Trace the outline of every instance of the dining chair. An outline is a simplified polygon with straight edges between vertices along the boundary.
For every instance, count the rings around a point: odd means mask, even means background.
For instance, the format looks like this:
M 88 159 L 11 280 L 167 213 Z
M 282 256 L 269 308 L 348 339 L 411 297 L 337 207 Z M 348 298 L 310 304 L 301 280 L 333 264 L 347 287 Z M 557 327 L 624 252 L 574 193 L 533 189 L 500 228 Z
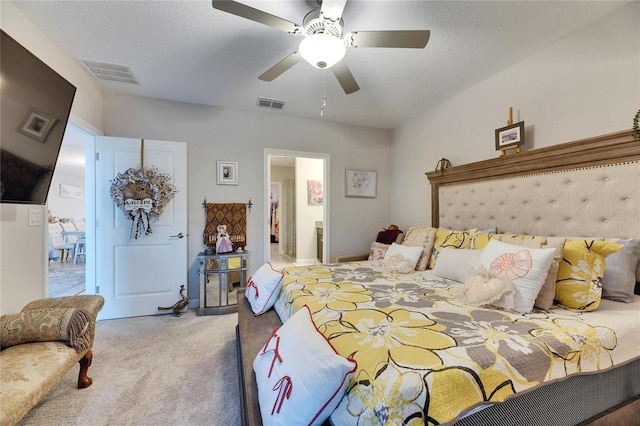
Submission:
M 48 228 L 49 246 L 50 250 L 61 250 L 61 255 L 60 260 L 62 261 L 66 259 L 70 254 L 74 254 L 75 250 L 76 242 L 67 242 L 63 234 L 63 229 L 60 223 L 56 222 L 54 223 L 49 223 Z
M 83 217 L 82 220 L 75 219 L 71 222 L 65 222 L 61 224 L 64 230 L 63 234 L 65 237 L 67 242 L 74 242 L 75 244 L 73 258 L 73 263 L 76 264 L 79 258 L 84 261 L 86 257 L 86 236 L 85 231 L 86 227 Z
M 86 225 L 85 218 L 83 217 L 78 217 L 80 218 L 75 218 L 74 217 L 73 222 L 76 227 L 78 231 L 85 231 L 86 229 Z
M 78 233 L 77 235 L 78 230 L 73 222 L 61 222 L 60 224 L 63 230 L 63 236 L 66 242 L 71 243 L 75 243 L 78 238 Z M 65 234 L 65 233 L 69 233 L 70 234 Z
M 74 250 L 74 254 L 73 263 L 76 264 L 78 260 L 79 257 L 81 257 L 81 260 L 84 261 L 86 260 L 86 239 L 84 238 L 78 238 L 78 240 L 76 240 L 76 245 Z

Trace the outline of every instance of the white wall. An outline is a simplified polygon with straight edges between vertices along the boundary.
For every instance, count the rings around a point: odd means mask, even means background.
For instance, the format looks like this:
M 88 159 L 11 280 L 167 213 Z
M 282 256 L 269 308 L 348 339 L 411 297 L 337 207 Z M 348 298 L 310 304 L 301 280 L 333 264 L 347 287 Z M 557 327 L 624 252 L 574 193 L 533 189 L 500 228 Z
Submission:
M 296 158 L 296 263 L 303 264 L 310 264 L 317 263 L 317 242 L 316 221 L 323 221 L 323 206 L 308 205 L 308 201 L 307 180 L 314 180 L 323 182 L 323 160 L 314 158 Z
M 45 271 L 47 258 L 45 244 L 47 216 L 44 206 L 31 206 L 12 204 L 1 204 L 0 209 L 0 314 L 7 314 L 19 311 L 27 302 L 44 296 Z M 0 25 L 4 31 L 42 60 L 77 87 L 71 115 L 97 129 L 101 129 L 103 124 L 102 91 L 76 60 L 68 55 L 56 45 L 37 27 L 29 20 L 10 1 L 0 1 Z M 39 226 L 28 226 L 29 211 L 34 209 L 40 212 L 43 224 Z
M 264 148 L 290 150 L 298 152 L 324 153 L 330 155 L 329 181 L 332 185 L 330 204 L 331 226 L 329 260 L 339 255 L 366 251 L 380 228 L 389 222 L 389 179 L 390 131 L 285 116 L 277 112 L 243 111 L 197 105 L 105 92 L 105 135 L 112 136 L 181 141 L 186 142 L 188 152 L 189 294 L 193 299 L 198 298 L 197 255 L 203 248 L 201 238 L 204 222 L 202 204 L 204 197 L 209 202 L 253 202 L 253 208 L 248 217 L 247 247 L 251 253 L 250 265 L 252 272 L 266 260 L 264 233 L 264 225 L 270 207 L 264 205 Z M 346 166 L 378 170 L 378 197 L 374 199 L 344 198 L 344 175 Z M 238 185 L 216 185 L 215 166 L 217 160 L 238 161 Z
M 278 182 L 282 182 L 286 179 L 295 179 L 295 167 L 281 166 L 271 166 L 271 182 L 273 183 Z
M 85 178 L 79 176 L 62 172 L 57 168 L 53 176 L 51 186 L 47 200 L 47 205 L 52 214 L 59 218 L 74 218 L 85 217 L 85 201 L 84 197 L 85 189 Z M 60 184 L 70 185 L 81 188 L 82 198 L 80 199 L 60 197 Z
M 571 35 L 557 43 L 448 100 L 395 129 L 392 135 L 392 208 L 391 219 L 403 229 L 413 226 L 427 226 L 431 224 L 430 186 L 424 172 L 434 170 L 439 159 L 443 157 L 458 165 L 500 156 L 495 150 L 494 130 L 505 125 L 510 105 L 514 108 L 514 122 L 525 120 L 525 150 L 543 147 L 631 128 L 633 116 L 640 106 L 640 1 L 631 5 L 612 15 Z

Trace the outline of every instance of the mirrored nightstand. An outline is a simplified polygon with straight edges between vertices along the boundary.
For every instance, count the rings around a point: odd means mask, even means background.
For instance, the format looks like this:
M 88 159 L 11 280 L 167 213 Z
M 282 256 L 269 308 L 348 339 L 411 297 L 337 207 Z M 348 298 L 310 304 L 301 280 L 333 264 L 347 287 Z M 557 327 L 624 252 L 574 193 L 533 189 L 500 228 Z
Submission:
M 197 315 L 210 315 L 231 313 L 237 311 L 237 289 L 246 286 L 247 278 L 249 251 L 218 254 L 207 255 L 202 252 L 198 254 L 200 282 L 200 294 L 199 307 L 197 311 Z

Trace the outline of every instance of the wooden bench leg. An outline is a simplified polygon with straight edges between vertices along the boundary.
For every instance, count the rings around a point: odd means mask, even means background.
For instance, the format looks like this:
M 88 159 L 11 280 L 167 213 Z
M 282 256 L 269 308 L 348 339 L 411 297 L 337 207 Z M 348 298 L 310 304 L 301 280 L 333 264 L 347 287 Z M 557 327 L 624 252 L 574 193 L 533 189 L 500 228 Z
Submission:
M 80 389 L 89 387 L 92 383 L 92 379 L 88 375 L 88 369 L 91 364 L 92 360 L 92 350 L 88 350 L 86 354 L 79 360 L 80 368 L 78 379 L 78 388 Z

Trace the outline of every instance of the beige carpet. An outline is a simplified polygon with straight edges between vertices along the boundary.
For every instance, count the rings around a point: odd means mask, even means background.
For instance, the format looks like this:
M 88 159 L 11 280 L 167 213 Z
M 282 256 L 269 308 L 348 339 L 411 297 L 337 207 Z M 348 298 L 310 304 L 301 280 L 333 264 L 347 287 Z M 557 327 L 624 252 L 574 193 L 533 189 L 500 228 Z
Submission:
M 167 315 L 100 321 L 97 325 L 93 364 L 88 372 L 94 383 L 88 389 L 76 389 L 78 366 L 74 367 L 20 422 L 20 426 L 39 425 L 240 425 L 239 396 L 235 342 L 235 327 L 237 323 L 237 314 L 213 316 L 197 316 L 193 310 L 179 316 Z

